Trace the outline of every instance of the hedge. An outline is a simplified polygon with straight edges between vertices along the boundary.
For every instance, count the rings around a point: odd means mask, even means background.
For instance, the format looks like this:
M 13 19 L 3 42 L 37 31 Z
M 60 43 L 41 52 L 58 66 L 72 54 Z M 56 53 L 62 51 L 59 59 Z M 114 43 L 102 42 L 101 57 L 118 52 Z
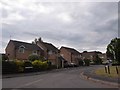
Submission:
M 48 65 L 47 61 L 41 62 L 43 61 L 37 60 L 36 60 L 32 62 L 33 68 L 38 71 L 44 70 L 48 69 Z

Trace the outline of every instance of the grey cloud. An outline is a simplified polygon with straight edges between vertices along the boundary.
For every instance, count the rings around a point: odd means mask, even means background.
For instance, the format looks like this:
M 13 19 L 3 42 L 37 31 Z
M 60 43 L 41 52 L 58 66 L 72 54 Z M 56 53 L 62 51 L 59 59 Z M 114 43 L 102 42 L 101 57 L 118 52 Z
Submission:
M 25 20 L 19 21 L 17 21 L 13 24 L 8 25 L 4 24 L 3 27 L 3 38 L 5 38 L 5 40 L 9 39 L 9 36 L 12 35 L 15 39 L 27 40 L 34 40 L 34 38 L 39 37 L 41 37 L 48 42 L 51 42 L 57 46 L 65 45 L 73 47 L 81 51 L 82 50 L 93 50 L 97 49 L 98 50 L 105 51 L 106 46 L 112 38 L 116 37 L 117 33 L 117 23 L 118 25 L 117 19 L 114 19 L 114 18 L 117 14 L 117 3 L 111 3 L 107 2 L 109 3 L 87 3 L 88 6 L 79 6 L 82 4 L 76 3 L 56 3 L 47 3 L 41 4 L 47 7 L 52 7 L 55 9 L 54 13 L 46 15 L 44 13 L 44 15 L 39 13 L 38 15 L 33 14 L 25 9 L 25 10 L 20 9 L 20 14 L 25 17 Z M 64 13 L 69 13 L 70 17 L 74 20 L 70 23 L 64 23 L 57 19 L 56 15 L 60 15 L 58 14 L 63 12 Z M 5 11 L 4 15 L 8 16 L 6 12 Z M 84 49 L 84 48 L 88 48 L 89 49 Z M 106 22 L 107 20 L 107 24 Z

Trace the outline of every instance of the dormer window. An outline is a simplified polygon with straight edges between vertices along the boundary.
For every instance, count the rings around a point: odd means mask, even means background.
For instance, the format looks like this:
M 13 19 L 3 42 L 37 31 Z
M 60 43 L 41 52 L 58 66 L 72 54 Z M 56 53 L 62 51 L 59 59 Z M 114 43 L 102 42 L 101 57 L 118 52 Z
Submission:
M 24 53 L 25 51 L 25 47 L 22 45 L 20 46 L 18 51 L 21 53 Z

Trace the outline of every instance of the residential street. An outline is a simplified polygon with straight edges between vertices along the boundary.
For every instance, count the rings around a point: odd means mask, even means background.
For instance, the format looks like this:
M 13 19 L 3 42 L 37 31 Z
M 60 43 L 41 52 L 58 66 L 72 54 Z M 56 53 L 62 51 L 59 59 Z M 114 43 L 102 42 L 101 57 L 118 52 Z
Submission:
M 94 82 L 89 80 L 83 79 L 80 74 L 83 71 L 87 69 L 89 70 L 93 68 L 96 68 L 96 66 L 92 66 L 88 67 L 82 67 L 69 69 L 53 72 L 46 73 L 38 75 L 25 76 L 21 77 L 8 78 L 4 78 L 2 84 L 3 82 L 3 88 L 118 88 L 118 87 L 102 84 L 97 82 L 97 83 Z

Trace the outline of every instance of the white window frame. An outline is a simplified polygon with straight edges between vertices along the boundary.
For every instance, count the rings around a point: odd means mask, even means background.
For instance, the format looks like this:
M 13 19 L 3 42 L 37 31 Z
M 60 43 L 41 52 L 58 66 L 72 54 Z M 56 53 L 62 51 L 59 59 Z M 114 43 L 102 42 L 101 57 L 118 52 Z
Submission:
M 25 46 L 22 45 L 20 46 L 18 51 L 20 52 L 18 53 L 24 53 L 25 51 Z

